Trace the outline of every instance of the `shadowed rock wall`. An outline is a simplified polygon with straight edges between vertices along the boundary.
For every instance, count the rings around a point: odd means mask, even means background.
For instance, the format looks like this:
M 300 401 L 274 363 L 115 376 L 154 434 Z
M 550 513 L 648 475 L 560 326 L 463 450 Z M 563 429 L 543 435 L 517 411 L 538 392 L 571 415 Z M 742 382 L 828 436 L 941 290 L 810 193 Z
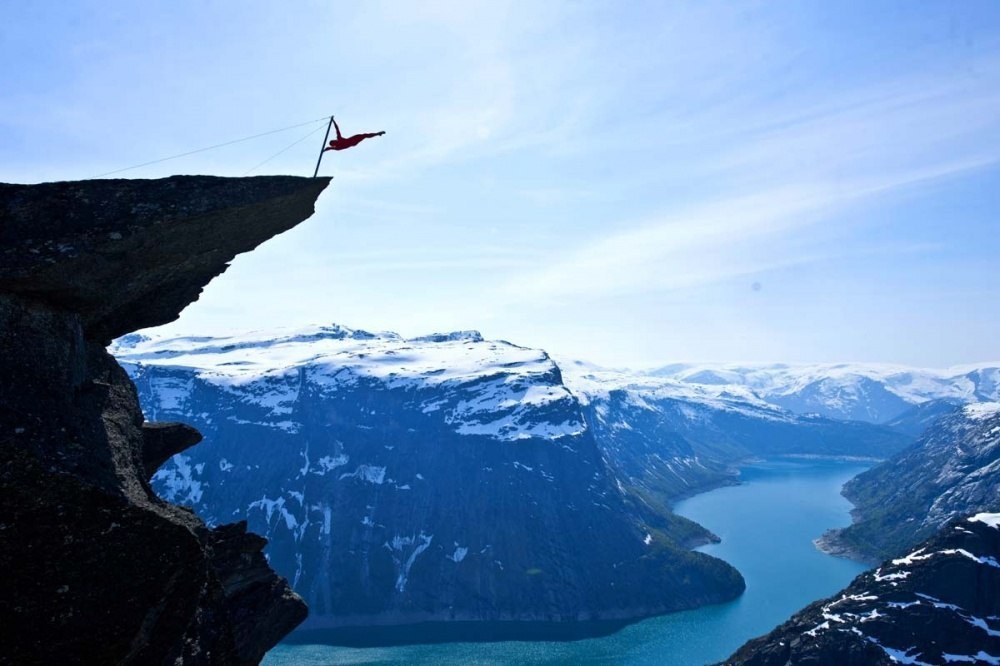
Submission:
M 189 510 L 161 501 L 151 490 L 147 479 L 168 457 L 200 441 L 198 431 L 179 423 L 145 423 L 132 382 L 104 347 L 115 336 L 173 320 L 233 258 L 306 219 L 329 179 L 177 177 L 146 181 L 115 180 L 0 186 L 0 570 L 0 663 L 251 664 L 306 617 L 306 605 L 268 565 L 261 551 L 267 541 L 246 531 L 245 522 L 210 529 Z

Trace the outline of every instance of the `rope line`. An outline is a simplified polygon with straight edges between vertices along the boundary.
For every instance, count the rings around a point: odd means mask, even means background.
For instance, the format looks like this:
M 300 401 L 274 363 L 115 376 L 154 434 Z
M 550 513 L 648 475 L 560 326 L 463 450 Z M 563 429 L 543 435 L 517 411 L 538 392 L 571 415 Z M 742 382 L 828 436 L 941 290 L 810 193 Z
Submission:
M 290 126 L 265 132 L 242 138 L 202 148 L 171 156 L 158 159 L 103 173 L 92 178 L 98 178 L 163 162 L 235 144 L 301 127 L 322 121 L 328 121 L 329 115 L 316 119 Z
M 301 143 L 324 128 L 324 125 L 320 125 L 311 130 L 305 135 L 253 167 L 242 174 L 245 176 L 289 150 L 300 143 Z

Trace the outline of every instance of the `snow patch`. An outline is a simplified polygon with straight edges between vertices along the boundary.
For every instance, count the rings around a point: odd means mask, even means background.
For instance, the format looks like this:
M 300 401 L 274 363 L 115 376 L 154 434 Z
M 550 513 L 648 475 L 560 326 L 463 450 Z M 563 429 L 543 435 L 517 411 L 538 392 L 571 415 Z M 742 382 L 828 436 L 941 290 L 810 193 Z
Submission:
M 384 542 L 383 546 L 392 552 L 398 575 L 394 588 L 400 593 L 404 591 L 412 565 L 420 554 L 427 550 L 433 540 L 433 535 L 428 535 L 421 531 L 418 536 L 404 536 L 395 535 L 391 541 Z M 412 546 L 413 548 L 406 560 L 402 560 L 402 554 Z
M 317 461 L 318 469 L 312 470 L 314 474 L 323 475 L 339 467 L 346 465 L 349 461 L 349 457 L 344 454 L 339 454 L 335 456 L 323 456 Z
M 180 454 L 171 457 L 172 464 L 161 468 L 151 478 L 162 488 L 165 499 L 173 503 L 187 505 L 194 505 L 200 502 L 203 493 L 202 483 L 194 478 L 194 474 L 198 473 L 197 466 L 193 467 L 190 465 L 191 457 Z
M 341 474 L 340 481 L 349 478 L 356 478 L 363 481 L 377 485 L 382 485 L 385 479 L 386 468 L 364 464 L 358 466 L 354 472 Z
M 1000 529 L 1000 513 L 979 513 L 967 519 L 970 522 L 981 522 L 991 527 Z
M 1000 413 L 1000 402 L 983 402 L 981 403 L 975 403 L 964 406 L 963 411 L 966 417 L 973 420 L 984 420 Z
M 949 663 L 985 663 L 991 666 L 1000 666 L 1000 657 L 991 655 L 982 650 L 975 655 L 960 655 L 945 653 L 942 655 L 945 661 Z
M 901 580 L 907 578 L 911 572 L 907 571 L 894 572 L 894 573 L 882 575 L 881 572 L 882 570 L 880 566 L 873 574 L 874 580 L 878 582 L 886 581 Z

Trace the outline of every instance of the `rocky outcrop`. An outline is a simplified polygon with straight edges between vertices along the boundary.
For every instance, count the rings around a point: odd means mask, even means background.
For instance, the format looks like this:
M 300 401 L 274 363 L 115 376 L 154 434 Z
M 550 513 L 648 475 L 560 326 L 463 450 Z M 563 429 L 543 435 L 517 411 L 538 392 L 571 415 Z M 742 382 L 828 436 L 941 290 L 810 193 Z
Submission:
M 115 180 L 41 184 L 32 186 L 0 184 L 0 241 L 0 293 L 18 294 L 58 309 L 78 313 L 87 339 L 106 342 L 131 331 L 171 322 L 235 256 L 292 227 L 312 215 L 314 201 L 330 180 L 325 178 L 261 177 L 235 179 L 212 177 L 175 177 L 158 180 Z
M 195 429 L 185 424 L 176 422 L 147 422 L 142 425 L 143 444 L 142 449 L 144 467 L 148 476 L 152 476 L 162 465 L 174 455 L 187 449 L 201 441 L 202 437 L 201 433 Z
M 844 485 L 844 495 L 856 505 L 852 526 L 826 533 L 818 544 L 825 550 L 875 562 L 913 546 L 934 533 L 954 517 L 988 511 L 1000 511 L 1000 403 L 983 402 L 966 405 L 941 418 L 928 428 L 916 443 L 885 462 L 859 475 Z
M 145 424 L 133 383 L 104 347 L 119 334 L 172 320 L 233 257 L 306 219 L 328 179 L 176 177 L 150 181 L 121 180 L 0 186 L 0 570 L 0 663 L 250 664 L 258 662 L 268 648 L 305 618 L 306 606 L 268 566 L 261 552 L 265 541 L 239 524 L 210 529 L 189 510 L 163 501 L 152 492 L 148 480 L 158 463 L 198 441 L 200 434 L 183 424 Z
M 860 575 L 845 589 L 830 598 L 813 603 L 767 635 L 748 642 L 724 663 L 733 666 L 783 666 L 790 664 L 868 665 L 969 663 L 990 664 L 1000 663 L 1000 514 L 981 514 L 956 520 L 907 555 L 883 563 L 879 568 Z

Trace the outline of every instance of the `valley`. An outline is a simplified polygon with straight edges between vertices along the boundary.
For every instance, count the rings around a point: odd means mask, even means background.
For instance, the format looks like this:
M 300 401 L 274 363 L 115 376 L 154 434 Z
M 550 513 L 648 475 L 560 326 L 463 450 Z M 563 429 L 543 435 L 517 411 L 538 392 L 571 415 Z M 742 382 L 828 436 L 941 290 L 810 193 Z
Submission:
M 116 341 L 112 350 L 135 382 L 149 418 L 185 420 L 205 434 L 205 443 L 166 462 L 151 482 L 167 500 L 192 506 L 209 525 L 241 519 L 269 539 L 268 560 L 310 605 L 310 618 L 268 659 L 305 664 L 313 653 L 325 663 L 364 657 L 431 663 L 460 661 L 467 650 L 497 652 L 499 660 L 533 661 L 531 645 L 553 645 L 575 660 L 586 650 L 636 653 L 625 663 L 651 663 L 667 654 L 679 664 L 722 659 L 744 641 L 768 630 L 795 609 L 842 586 L 865 565 L 817 551 L 814 540 L 829 551 L 860 558 L 853 550 L 831 546 L 831 527 L 850 535 L 864 526 L 851 523 L 841 485 L 883 472 L 879 461 L 912 458 L 936 426 L 971 410 L 987 419 L 996 390 L 992 365 L 960 372 L 859 365 L 701 369 L 677 366 L 646 372 L 605 368 L 465 331 L 410 338 L 334 325 L 259 332 L 226 338 L 131 335 Z M 970 471 L 983 455 L 974 441 Z M 958 501 L 942 520 L 964 508 Z
M 391 646 L 339 647 L 311 642 L 308 636 L 296 634 L 267 654 L 266 666 L 318 666 L 322 664 L 389 663 L 425 664 L 504 663 L 541 664 L 603 662 L 634 666 L 664 664 L 703 664 L 721 660 L 748 638 L 764 633 L 801 605 L 832 592 L 864 569 L 864 565 L 820 553 L 810 543 L 825 527 L 849 523 L 849 505 L 839 494 L 839 485 L 868 466 L 860 462 L 772 459 L 740 468 L 743 484 L 712 490 L 676 504 L 676 511 L 721 535 L 723 541 L 701 549 L 736 566 L 747 579 L 747 591 L 735 601 L 643 620 L 603 637 L 557 642 L 559 634 L 538 632 L 540 641 L 465 642 L 462 627 L 438 638 L 455 642 L 421 644 L 424 634 L 418 626 L 402 637 L 411 644 Z M 807 502 L 790 503 L 788 496 L 812 498 Z

